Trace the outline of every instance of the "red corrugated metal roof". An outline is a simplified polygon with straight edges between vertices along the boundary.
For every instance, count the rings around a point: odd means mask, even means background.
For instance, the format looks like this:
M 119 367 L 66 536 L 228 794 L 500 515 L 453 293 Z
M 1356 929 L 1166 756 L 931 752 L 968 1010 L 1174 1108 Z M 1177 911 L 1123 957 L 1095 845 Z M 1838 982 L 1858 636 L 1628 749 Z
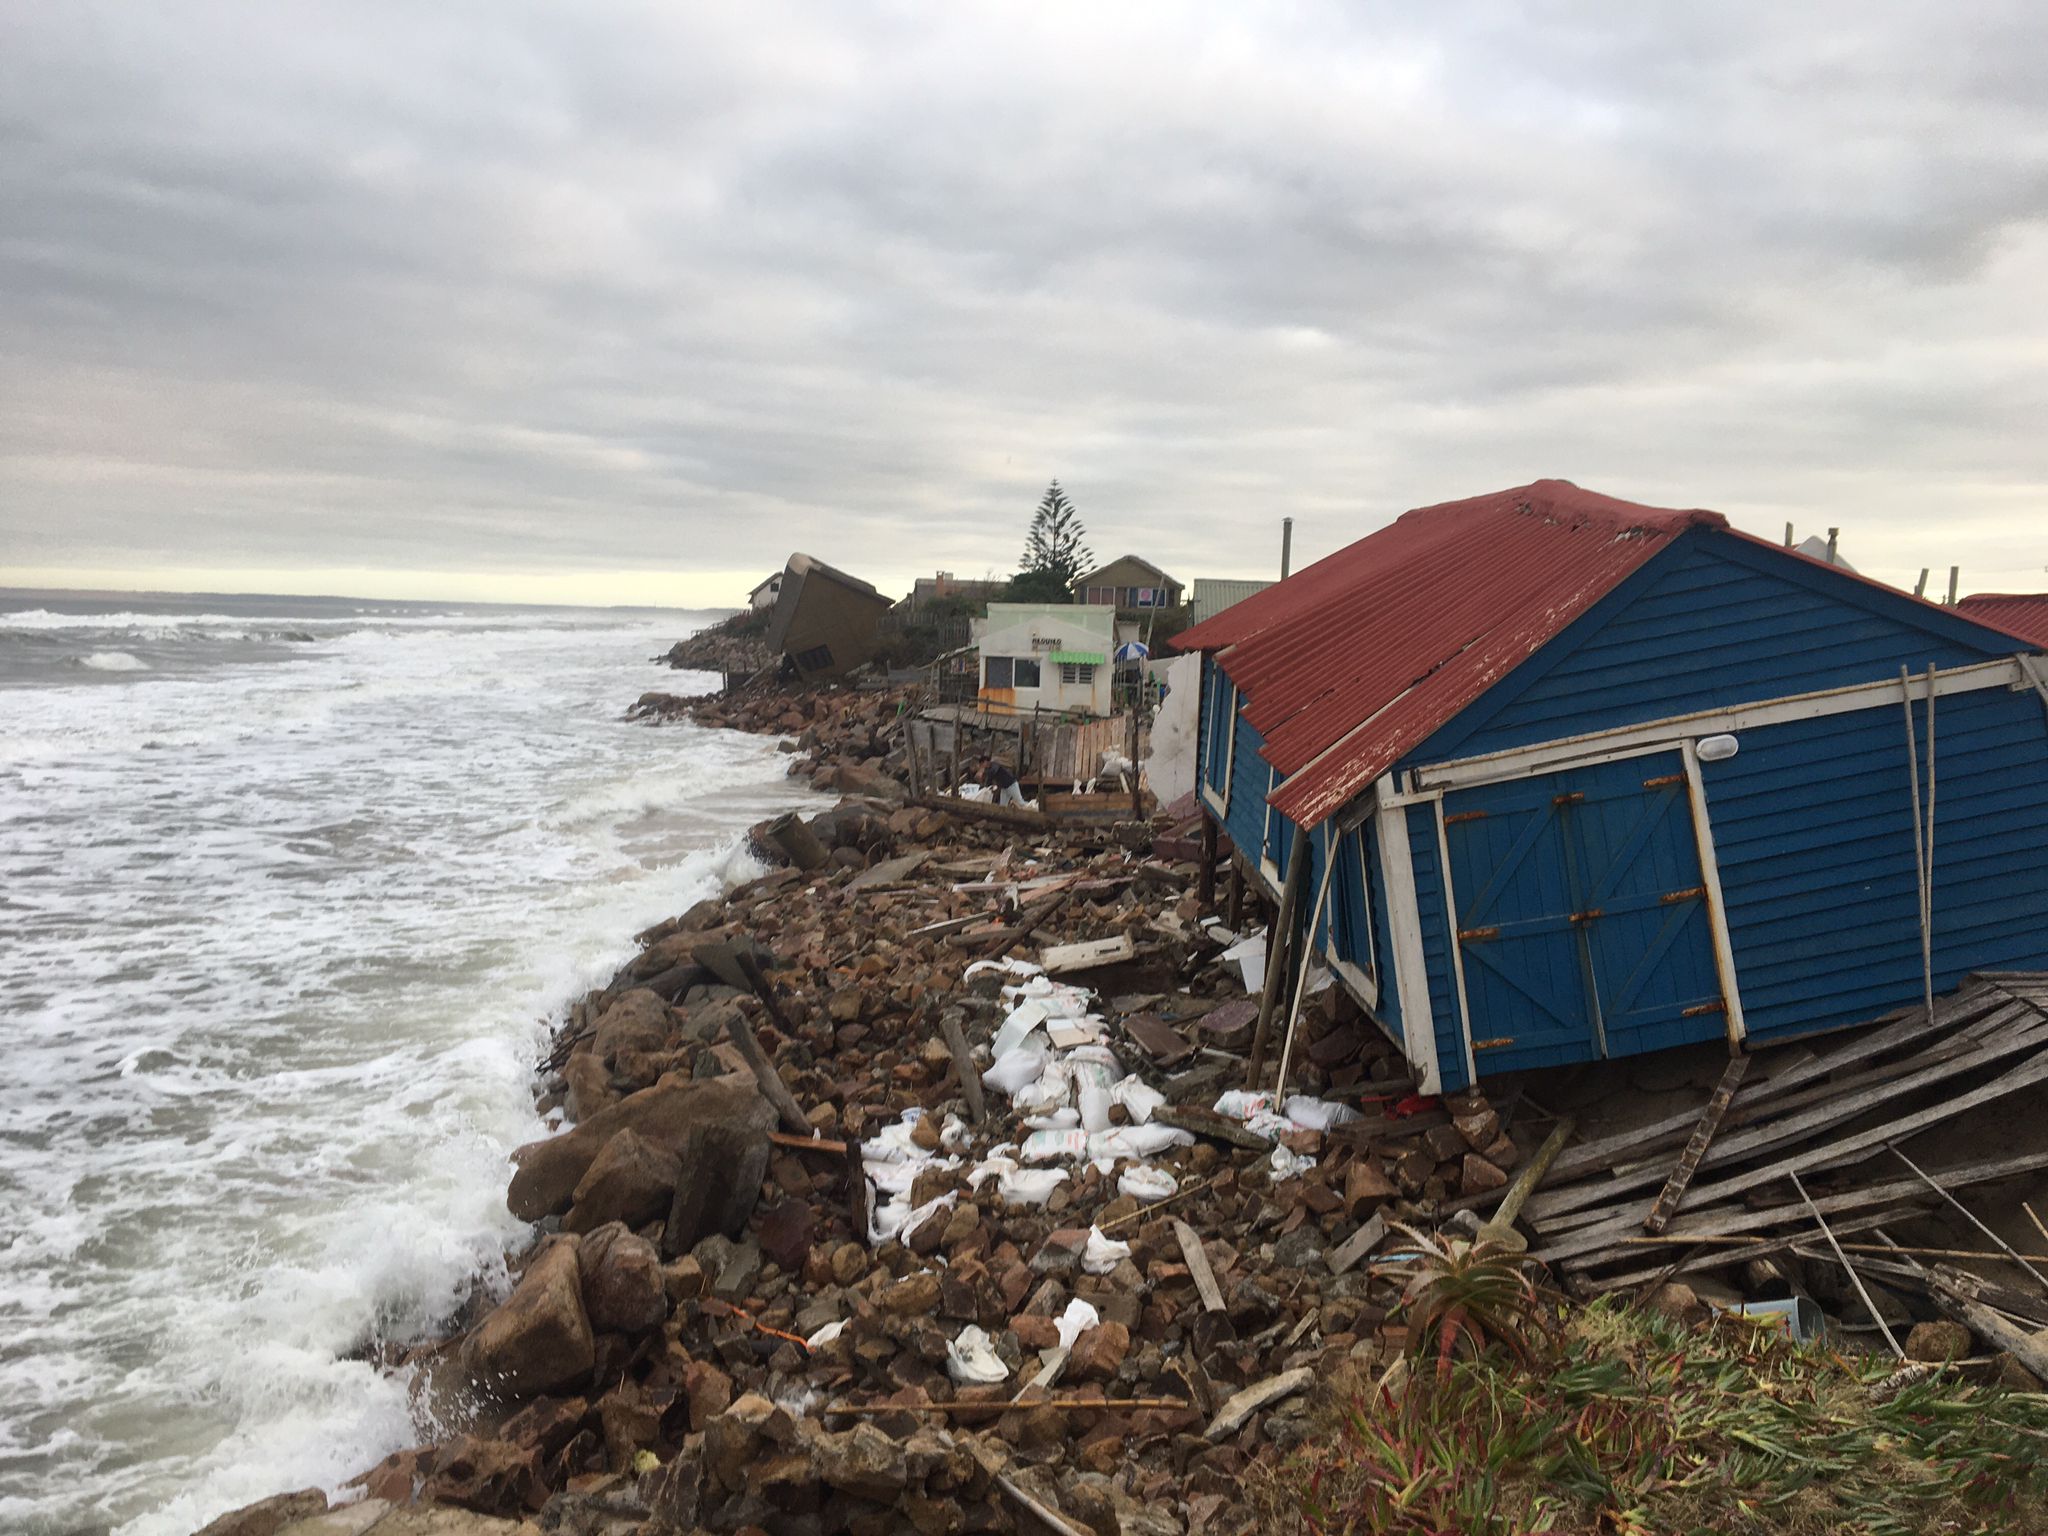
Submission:
M 1971 620 L 1992 626 L 2037 646 L 2048 647 L 2048 594 L 1976 594 L 1961 598 L 1955 607 L 1957 611 Z
M 1330 816 L 1688 527 L 1727 527 L 1719 513 L 1645 507 L 1589 492 L 1565 481 L 1545 482 L 1417 510 L 1178 637 L 1177 649 L 1217 651 L 1219 663 L 1247 698 L 1246 715 L 1266 741 L 1262 755 L 1286 777 L 1270 802 L 1298 825 L 1313 826 Z

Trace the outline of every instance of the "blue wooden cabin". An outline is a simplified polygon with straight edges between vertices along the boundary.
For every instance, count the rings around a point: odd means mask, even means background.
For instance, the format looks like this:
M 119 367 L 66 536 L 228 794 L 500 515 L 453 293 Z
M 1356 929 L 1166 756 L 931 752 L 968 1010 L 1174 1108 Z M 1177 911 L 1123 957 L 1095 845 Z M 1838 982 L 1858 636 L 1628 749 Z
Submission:
M 1717 514 L 1640 507 L 1549 481 L 1414 513 L 1188 632 L 1176 643 L 1203 652 L 1199 798 L 1277 898 L 1301 830 L 1311 864 L 1300 888 L 1315 952 L 1409 1059 L 1423 1092 L 1447 1091 L 1499 1071 L 1621 1056 L 1724 1037 L 1732 1048 L 1866 1020 L 1922 1000 L 1920 837 L 1931 839 L 1931 971 L 1938 992 L 1974 970 L 2048 968 L 2048 667 L 2025 639 L 1729 528 Z

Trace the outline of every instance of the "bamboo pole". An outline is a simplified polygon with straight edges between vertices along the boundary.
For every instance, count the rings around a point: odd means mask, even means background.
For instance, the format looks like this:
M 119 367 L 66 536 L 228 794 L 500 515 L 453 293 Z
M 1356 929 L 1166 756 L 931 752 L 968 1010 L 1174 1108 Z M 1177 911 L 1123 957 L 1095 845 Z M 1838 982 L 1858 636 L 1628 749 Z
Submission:
M 1292 1054 L 1298 1028 L 1308 970 L 1313 963 L 1315 936 L 1324 911 L 1335 865 L 1335 851 L 1326 832 L 1325 841 L 1325 866 L 1306 932 L 1299 945 L 1299 962 L 1291 989 L 1292 995 L 1276 1084 L 1276 1093 L 1284 1098 Z
M 2018 1253 L 1995 1232 L 1897 1146 L 1888 1144 L 1886 1149 L 1908 1167 L 1910 1171 L 1988 1238 L 1999 1250 L 2026 1270 L 2044 1289 L 2048 1289 L 2048 1278 L 2028 1260 Z

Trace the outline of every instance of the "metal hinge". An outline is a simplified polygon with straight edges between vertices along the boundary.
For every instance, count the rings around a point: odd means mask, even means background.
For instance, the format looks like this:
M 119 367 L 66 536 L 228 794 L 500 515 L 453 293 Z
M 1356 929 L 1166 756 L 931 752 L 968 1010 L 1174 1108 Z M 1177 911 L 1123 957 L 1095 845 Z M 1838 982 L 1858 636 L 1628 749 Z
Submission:
M 1515 1037 L 1500 1037 L 1486 1040 L 1473 1042 L 1472 1049 L 1476 1052 L 1503 1048 L 1511 1046 L 1515 1043 Z
M 1682 772 L 1644 779 L 1643 787 L 1647 789 L 1670 786 L 1685 783 L 1685 777 Z
M 1660 898 L 1662 904 L 1671 905 L 1693 900 L 1705 900 L 1706 890 L 1704 886 L 1695 887 L 1669 892 Z
M 1497 926 L 1479 927 L 1460 931 L 1458 935 L 1460 942 L 1482 942 L 1499 938 L 1499 930 Z
M 1575 925 L 1582 925 L 1604 916 L 1604 909 L 1595 908 L 1570 915 L 1569 921 Z
M 1579 804 L 1585 800 L 1585 792 L 1567 792 L 1553 797 L 1552 806 L 1562 806 Z
M 1475 810 L 1448 815 L 1444 818 L 1446 826 L 1464 822 L 1486 819 L 1489 813 L 1482 810 Z
M 1693 1006 L 1682 1010 L 1682 1017 L 1690 1018 L 1714 1014 L 1725 1014 L 1728 1008 L 1724 999 L 1717 999 L 1711 1002 Z

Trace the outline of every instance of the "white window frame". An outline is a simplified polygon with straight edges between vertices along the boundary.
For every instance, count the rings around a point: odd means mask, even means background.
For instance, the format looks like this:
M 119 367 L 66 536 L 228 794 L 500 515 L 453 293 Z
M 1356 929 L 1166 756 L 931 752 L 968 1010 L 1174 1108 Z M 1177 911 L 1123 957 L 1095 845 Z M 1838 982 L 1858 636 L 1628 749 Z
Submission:
M 1368 846 L 1364 827 L 1362 823 L 1344 836 L 1354 840 L 1359 860 L 1360 902 L 1364 916 L 1366 965 L 1362 967 L 1340 955 L 1333 910 L 1326 944 L 1326 957 L 1331 966 L 1347 982 L 1368 1008 L 1377 1008 L 1379 1000 L 1379 962 L 1371 887 Z
M 1238 692 L 1234 685 L 1218 666 L 1215 673 L 1224 687 L 1217 695 L 1217 710 L 1210 722 L 1212 730 L 1220 722 L 1228 722 L 1224 727 L 1222 769 L 1219 790 L 1207 782 L 1206 773 L 1202 787 L 1204 800 L 1221 816 L 1228 815 L 1234 758 L 1235 725 L 1238 706 Z M 1209 758 L 1213 762 L 1213 749 Z

